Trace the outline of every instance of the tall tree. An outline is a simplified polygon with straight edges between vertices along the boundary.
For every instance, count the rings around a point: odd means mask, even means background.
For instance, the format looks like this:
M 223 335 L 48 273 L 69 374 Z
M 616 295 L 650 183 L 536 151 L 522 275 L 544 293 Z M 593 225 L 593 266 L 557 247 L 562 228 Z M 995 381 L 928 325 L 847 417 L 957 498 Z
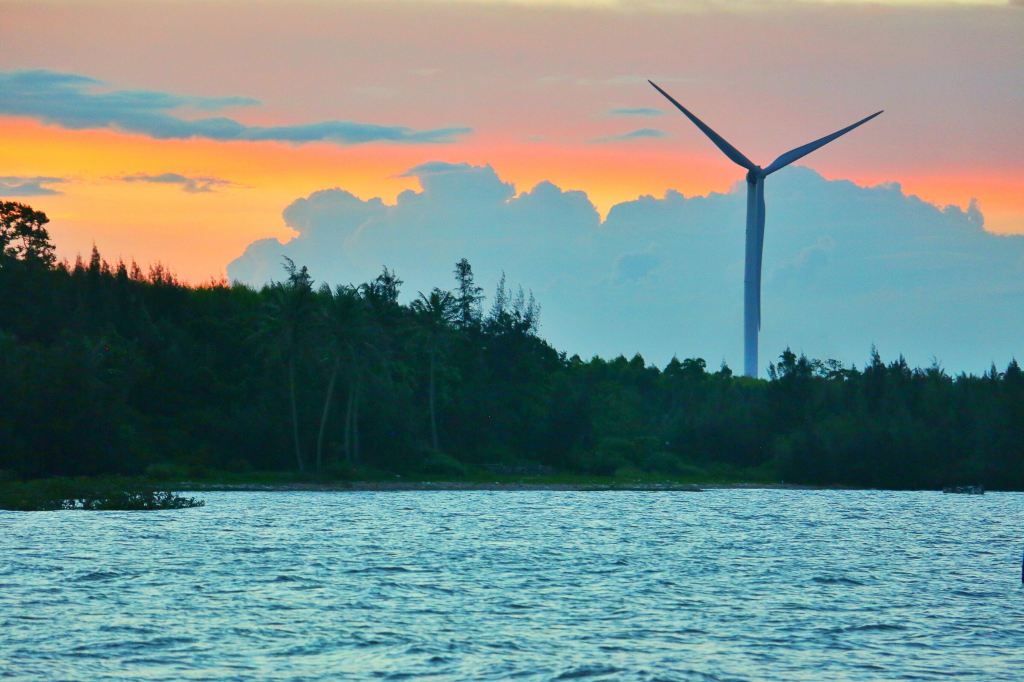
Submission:
M 429 361 L 428 380 L 428 399 L 432 449 L 439 450 L 439 439 L 437 425 L 436 392 L 436 371 L 441 347 L 453 323 L 459 319 L 459 310 L 458 299 L 450 292 L 435 288 L 428 296 L 419 291 L 419 298 L 412 303 L 412 308 L 420 319 L 425 333 Z
M 323 443 L 338 376 L 341 369 L 347 362 L 349 395 L 345 421 L 345 451 L 350 460 L 354 459 L 352 448 L 353 421 L 360 377 L 362 370 L 361 363 L 366 347 L 372 344 L 371 320 L 366 301 L 360 295 L 358 288 L 351 286 L 338 286 L 333 292 L 326 288 L 324 305 L 320 312 L 320 318 L 325 337 L 326 347 L 331 369 L 317 438 L 316 465 L 317 471 L 321 470 L 323 462 Z
M 458 314 L 457 322 L 459 326 L 465 329 L 480 325 L 481 319 L 481 304 L 484 298 L 483 289 L 475 284 L 474 276 L 471 265 L 465 257 L 456 263 L 454 272 L 457 284 L 455 301 Z
M 506 275 L 503 270 L 496 288 L 495 294 L 488 317 L 488 322 L 493 323 L 500 322 L 507 313 L 508 299 L 509 293 L 506 286 Z
M 496 288 L 493 304 L 483 326 L 492 333 L 502 333 L 513 332 L 523 335 L 534 335 L 539 329 L 540 307 L 531 290 L 528 297 L 520 285 L 514 293 L 506 284 L 506 276 L 503 271 Z
M 51 267 L 55 264 L 54 248 L 45 225 L 50 221 L 44 213 L 33 209 L 24 203 L 2 201 L 0 205 L 0 267 L 5 259 L 17 260 L 30 264 Z
M 258 332 L 262 345 L 271 355 L 282 359 L 286 365 L 294 450 L 299 472 L 305 472 L 305 461 L 302 455 L 296 385 L 296 366 L 314 309 L 313 281 L 306 267 L 297 268 L 292 260 L 286 257 L 284 268 L 288 276 L 286 282 L 276 282 L 271 285 Z
M 382 271 L 373 281 L 362 284 L 359 289 L 364 298 L 381 314 L 392 310 L 398 306 L 398 298 L 403 281 L 392 271 L 385 266 Z

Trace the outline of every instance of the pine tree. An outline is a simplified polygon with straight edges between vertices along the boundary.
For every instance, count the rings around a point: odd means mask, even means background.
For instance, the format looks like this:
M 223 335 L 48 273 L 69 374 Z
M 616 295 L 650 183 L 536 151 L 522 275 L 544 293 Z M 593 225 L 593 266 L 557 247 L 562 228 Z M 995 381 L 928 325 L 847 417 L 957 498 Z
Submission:
M 50 221 L 43 212 L 34 210 L 30 206 L 16 202 L 0 202 L 0 267 L 5 259 L 14 259 L 28 264 L 41 265 L 48 268 L 53 267 L 56 261 L 53 245 L 45 226 Z
M 458 314 L 457 324 L 462 328 L 471 328 L 480 324 L 481 316 L 481 303 L 484 298 L 482 294 L 483 289 L 475 284 L 474 277 L 470 263 L 465 257 L 456 263 L 454 272 L 457 284 L 457 291 L 455 301 Z

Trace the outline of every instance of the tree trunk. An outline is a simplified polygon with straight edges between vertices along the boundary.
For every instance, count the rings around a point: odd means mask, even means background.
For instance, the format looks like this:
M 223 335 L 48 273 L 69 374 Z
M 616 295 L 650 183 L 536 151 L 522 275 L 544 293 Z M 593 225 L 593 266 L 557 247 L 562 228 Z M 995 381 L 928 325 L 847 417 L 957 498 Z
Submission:
M 289 358 L 288 367 L 288 372 L 290 396 L 294 446 L 299 472 L 304 474 L 305 468 L 300 446 L 299 431 L 295 385 L 295 373 L 294 358 Z
M 355 466 L 359 461 L 359 445 L 358 416 L 359 398 L 361 379 L 359 360 L 354 348 L 350 346 L 348 350 L 351 361 L 352 377 L 350 384 L 346 423 L 346 450 L 350 465 Z
M 358 417 L 359 409 L 359 399 L 360 385 L 357 378 L 354 391 L 355 393 L 353 406 L 352 425 L 353 464 L 358 464 L 360 459 L 360 450 L 359 427 Z
M 316 470 L 318 474 L 322 469 L 322 462 L 323 442 L 329 415 L 330 407 L 332 403 L 334 390 L 337 376 L 339 370 L 340 360 L 336 357 L 334 361 L 328 385 L 318 434 L 316 456 Z
M 432 343 L 430 350 L 429 381 L 428 394 L 429 410 L 431 426 L 432 446 L 434 451 L 439 451 L 439 441 L 436 421 L 435 402 L 435 348 Z
M 346 460 L 350 465 L 355 463 L 352 452 L 352 446 L 351 431 L 354 400 L 355 383 L 353 379 L 349 386 L 346 410 L 344 432 L 344 447 Z

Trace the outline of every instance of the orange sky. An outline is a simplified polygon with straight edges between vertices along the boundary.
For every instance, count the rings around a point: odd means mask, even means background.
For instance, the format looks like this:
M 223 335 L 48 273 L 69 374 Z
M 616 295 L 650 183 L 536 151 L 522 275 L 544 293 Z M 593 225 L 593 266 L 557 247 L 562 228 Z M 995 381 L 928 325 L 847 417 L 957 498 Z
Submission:
M 501 177 L 523 191 L 546 179 L 566 189 L 583 189 L 603 215 L 614 204 L 644 194 L 662 195 L 668 187 L 690 195 L 727 191 L 743 175 L 729 163 L 705 156 L 683 156 L 652 141 L 623 150 L 613 145 L 574 148 L 540 143 L 512 145 L 463 145 L 457 150 L 379 145 L 342 148 L 327 144 L 296 146 L 278 143 L 228 143 L 203 140 L 166 141 L 108 131 L 68 131 L 21 119 L 4 119 L 0 125 L 5 144 L 0 147 L 0 162 L 7 176 L 67 176 L 72 185 L 63 195 L 23 199 L 50 215 L 52 234 L 64 258 L 88 252 L 94 241 L 108 257 L 136 258 L 142 264 L 160 260 L 192 282 L 222 276 L 226 263 L 239 254 L 252 239 L 271 236 L 286 239 L 292 234 L 281 218 L 283 208 L 297 198 L 322 188 L 341 187 L 363 198 L 378 196 L 390 204 L 401 190 L 418 188 L 415 178 L 397 177 L 405 170 L 430 159 L 493 165 Z M 923 174 L 899 179 L 905 190 L 940 205 L 951 203 L 965 207 L 973 195 L 979 197 L 990 231 L 1024 233 L 1024 198 L 1015 177 Z M 118 178 L 137 173 L 157 174 L 169 168 L 188 176 L 208 176 L 230 179 L 233 185 L 206 193 L 186 194 L 179 186 L 121 182 Z M 894 180 L 885 176 L 852 178 L 865 185 Z
M 389 202 L 417 181 L 397 176 L 412 166 L 434 160 L 488 164 L 522 191 L 545 179 L 567 189 L 584 189 L 603 215 L 616 202 L 675 188 L 688 195 L 728 190 L 743 173 L 720 156 L 685 119 L 674 113 L 648 118 L 611 117 L 614 107 L 664 107 L 636 74 L 667 78 L 666 84 L 756 161 L 766 165 L 774 155 L 884 106 L 886 115 L 804 162 L 828 176 L 868 184 L 894 181 L 930 202 L 963 206 L 977 197 L 989 231 L 1024 234 L 1022 58 L 1023 11 L 1005 8 L 814 8 L 748 17 L 736 12 L 693 14 L 415 3 L 261 3 L 257 13 L 236 2 L 135 4 L 111 1 L 95 3 L 9 3 L 0 8 L 0 71 L 42 68 L 98 78 L 108 90 L 141 89 L 187 95 L 256 97 L 262 105 L 231 110 L 230 116 L 251 125 L 300 124 L 331 119 L 426 128 L 467 125 L 474 131 L 450 144 L 302 144 L 159 139 L 109 128 L 74 130 L 0 112 L 0 177 L 62 176 L 61 195 L 20 198 L 47 213 L 60 255 L 70 257 L 97 244 L 106 256 L 163 262 L 191 282 L 216 277 L 254 238 L 289 236 L 280 214 L 287 204 L 320 188 L 342 187 L 365 199 L 377 195 Z M 124 175 L 169 173 L 225 179 L 232 184 L 204 193 L 186 193 L 177 185 L 123 182 Z M 640 128 L 657 128 L 665 138 L 599 144 L 598 139 Z M 848 70 L 844 87 L 837 90 L 838 65 Z M 757 109 L 744 105 L 744 93 L 757 98 Z M 783 46 L 768 55 L 769 37 Z

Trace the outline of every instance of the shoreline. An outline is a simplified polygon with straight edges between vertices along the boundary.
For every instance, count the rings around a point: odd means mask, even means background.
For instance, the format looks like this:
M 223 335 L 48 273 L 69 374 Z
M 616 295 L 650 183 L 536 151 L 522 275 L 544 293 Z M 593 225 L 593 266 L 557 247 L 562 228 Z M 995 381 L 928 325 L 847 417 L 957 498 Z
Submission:
M 514 492 L 529 491 L 591 491 L 703 492 L 709 490 L 733 489 L 752 490 L 857 490 L 862 489 L 836 486 L 818 486 L 777 483 L 653 483 L 635 482 L 592 483 L 490 482 L 441 481 L 380 481 L 263 483 L 221 483 L 213 484 L 190 481 L 182 481 L 165 487 L 184 492 L 343 492 L 498 491 Z

